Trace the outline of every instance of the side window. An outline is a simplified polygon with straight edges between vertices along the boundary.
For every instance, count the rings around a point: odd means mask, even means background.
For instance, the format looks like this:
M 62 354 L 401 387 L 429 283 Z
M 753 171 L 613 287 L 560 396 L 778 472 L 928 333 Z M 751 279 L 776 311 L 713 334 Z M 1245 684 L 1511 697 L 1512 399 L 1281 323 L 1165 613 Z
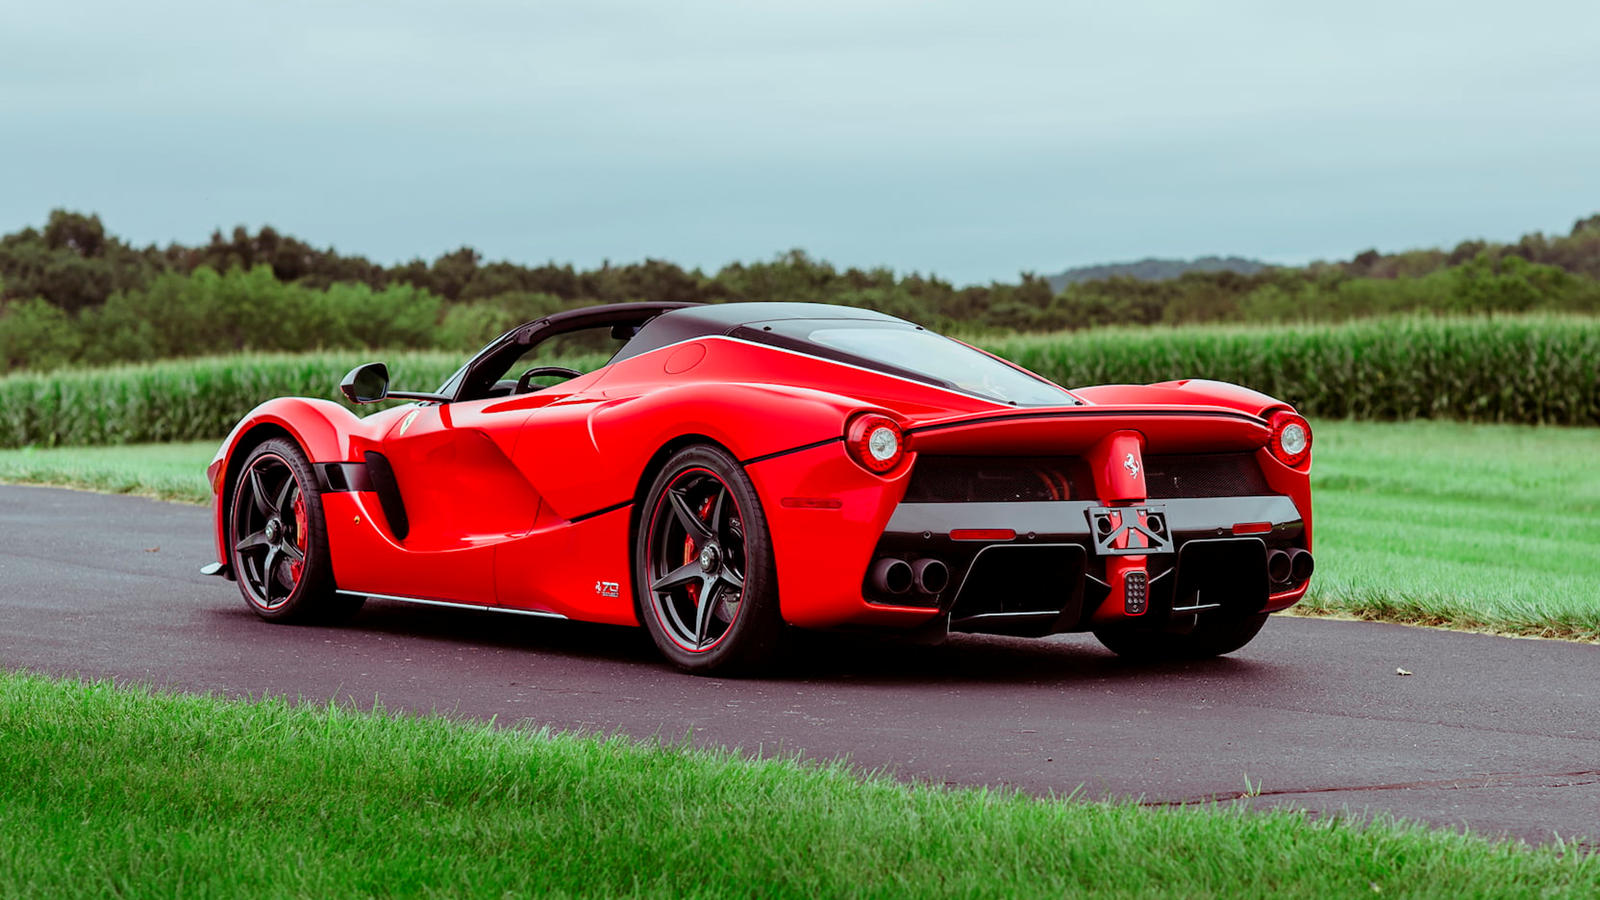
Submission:
M 611 326 L 605 325 L 556 335 L 527 347 L 507 345 L 503 352 L 486 358 L 480 368 L 470 373 L 460 400 L 467 400 L 509 396 L 519 392 L 519 384 L 527 372 L 538 367 L 557 367 L 587 373 L 603 366 L 625 343 L 631 332 L 616 332 Z M 565 380 L 560 374 L 530 376 L 525 387 L 526 391 L 534 391 Z

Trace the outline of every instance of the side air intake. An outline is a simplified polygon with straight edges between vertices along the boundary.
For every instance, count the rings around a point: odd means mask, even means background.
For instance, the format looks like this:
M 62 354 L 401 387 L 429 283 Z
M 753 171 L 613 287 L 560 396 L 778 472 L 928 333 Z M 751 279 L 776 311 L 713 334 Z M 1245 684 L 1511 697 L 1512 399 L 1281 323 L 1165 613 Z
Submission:
M 392 466 L 384 455 L 375 451 L 366 451 L 364 458 L 373 489 L 377 493 L 384 515 L 395 538 L 402 541 L 409 533 L 409 522 L 395 475 Z

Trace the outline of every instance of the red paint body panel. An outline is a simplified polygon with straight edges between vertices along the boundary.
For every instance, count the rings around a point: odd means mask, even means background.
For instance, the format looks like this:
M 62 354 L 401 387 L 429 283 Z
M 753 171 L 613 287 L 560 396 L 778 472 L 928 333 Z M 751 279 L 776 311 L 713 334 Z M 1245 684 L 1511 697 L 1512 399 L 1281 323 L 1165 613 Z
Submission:
M 1084 405 L 1026 409 L 873 370 L 744 340 L 711 335 L 657 348 L 548 389 L 518 396 L 404 406 L 361 418 L 332 402 L 301 398 L 274 399 L 252 410 L 225 440 L 212 466 L 219 559 L 223 559 L 227 474 L 269 429 L 292 436 L 313 463 L 360 463 L 371 450 L 388 458 L 405 504 L 411 532 L 398 538 L 373 491 L 326 491 L 323 501 L 336 581 L 343 590 L 546 612 L 588 621 L 636 626 L 632 561 L 636 506 L 664 451 L 685 442 L 715 442 L 742 461 L 762 503 L 774 548 L 781 616 L 800 627 L 916 627 L 941 614 L 936 608 L 869 601 L 864 580 L 922 456 L 1084 457 L 1092 471 L 1096 496 L 1103 505 L 1138 504 L 1146 499 L 1145 456 L 1156 454 L 1253 452 L 1273 493 L 1291 499 L 1303 525 L 1303 547 L 1311 549 L 1310 462 L 1289 469 L 1264 448 L 1270 432 L 1263 415 L 1289 405 L 1243 387 L 1204 381 L 1075 388 Z M 905 460 L 884 476 L 870 473 L 847 457 L 841 437 L 848 417 L 869 410 L 891 416 L 907 431 Z M 1092 616 L 1097 625 L 1121 618 L 1121 577 L 1144 568 L 1146 556 L 1119 556 L 1105 561 L 1113 592 Z M 1305 586 L 1272 595 L 1268 608 L 1285 608 L 1305 593 Z
M 872 475 L 849 459 L 840 440 L 826 445 L 752 464 L 747 470 L 762 498 L 775 549 L 781 609 L 785 620 L 800 627 L 825 628 L 847 625 L 881 625 L 910 627 L 928 621 L 936 611 L 924 608 L 907 608 L 867 603 L 861 585 L 876 545 L 904 492 L 914 460 L 908 460 L 884 476 Z M 840 509 L 787 509 L 766 498 L 797 495 L 834 497 L 842 501 Z
M 548 611 L 573 619 L 619 625 L 638 625 L 632 598 L 630 523 L 631 508 L 619 509 L 573 523 L 548 513 L 548 507 L 531 533 L 496 548 L 496 604 L 514 609 Z M 617 584 L 617 596 L 609 597 L 596 590 L 596 582 Z
M 1121 430 L 1104 436 L 1092 446 L 1086 454 L 1094 479 L 1097 496 L 1103 504 L 1112 505 L 1142 501 L 1147 497 L 1143 463 L 1143 440 L 1139 431 Z
M 1147 385 L 1105 385 L 1073 389 L 1075 395 L 1095 405 L 1131 405 L 1208 406 L 1225 408 L 1258 416 L 1270 409 L 1288 408 L 1288 404 L 1254 390 L 1230 383 L 1201 379 L 1188 379 Z
M 949 417 L 912 428 L 912 445 L 923 452 L 981 455 L 1001 446 L 1013 455 L 1087 454 L 1107 434 L 1123 430 L 1136 432 L 1142 439 L 1143 453 L 1156 454 L 1255 450 L 1263 446 L 1269 432 L 1264 422 L 1236 412 L 1210 407 L 1132 405 L 1115 407 L 1090 406 L 1064 409 L 1016 411 Z

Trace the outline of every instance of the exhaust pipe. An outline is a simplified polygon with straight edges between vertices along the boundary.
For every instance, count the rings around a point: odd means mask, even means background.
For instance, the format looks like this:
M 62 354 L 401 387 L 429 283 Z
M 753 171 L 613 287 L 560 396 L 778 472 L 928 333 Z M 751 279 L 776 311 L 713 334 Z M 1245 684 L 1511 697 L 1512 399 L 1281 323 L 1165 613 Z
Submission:
M 918 560 L 911 566 L 916 587 L 922 593 L 932 595 L 940 594 L 949 584 L 949 571 L 947 566 L 938 559 L 926 558 Z
M 1307 582 L 1314 572 L 1314 561 L 1310 552 L 1299 548 L 1295 548 L 1288 552 L 1291 565 L 1291 577 L 1295 583 Z
M 1268 550 L 1267 559 L 1267 570 L 1270 580 L 1274 583 L 1283 583 L 1288 581 L 1292 574 L 1292 561 L 1289 553 L 1279 549 Z
M 903 594 L 912 587 L 914 576 L 911 565 L 900 559 L 885 557 L 878 560 L 874 563 L 870 573 L 870 583 L 875 590 L 887 594 Z

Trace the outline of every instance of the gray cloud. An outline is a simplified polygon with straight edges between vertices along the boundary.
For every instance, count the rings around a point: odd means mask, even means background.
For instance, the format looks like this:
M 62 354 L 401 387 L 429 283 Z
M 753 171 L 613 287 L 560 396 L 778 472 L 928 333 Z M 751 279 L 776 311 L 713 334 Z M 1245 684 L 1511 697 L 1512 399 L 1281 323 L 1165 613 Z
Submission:
M 1288 261 L 1561 227 L 1600 207 L 1598 7 L 1592 3 L 1456 4 L 1349 3 L 1313 10 L 1280 3 L 856 3 L 296 3 L 36 4 L 0 12 L 0 155 L 9 185 L 0 195 L 0 229 L 38 222 L 56 204 L 102 212 L 111 227 L 139 241 L 200 240 L 212 227 L 264 223 L 389 261 L 472 243 L 492 256 L 594 262 L 652 255 L 709 267 L 800 246 L 839 262 L 933 271 L 966 282 L 1145 254 L 1247 253 Z

